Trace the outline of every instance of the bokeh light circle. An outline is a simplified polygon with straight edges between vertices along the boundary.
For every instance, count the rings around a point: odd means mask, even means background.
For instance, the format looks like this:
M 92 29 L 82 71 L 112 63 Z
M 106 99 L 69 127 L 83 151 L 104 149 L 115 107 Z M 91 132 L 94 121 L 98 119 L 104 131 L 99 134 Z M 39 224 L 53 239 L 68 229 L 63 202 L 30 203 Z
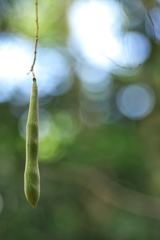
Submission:
M 117 94 L 116 101 L 119 111 L 125 116 L 131 119 L 141 119 L 145 117 L 153 110 L 155 103 L 155 94 L 151 87 L 145 84 L 131 84 L 120 89 L 118 93 Z

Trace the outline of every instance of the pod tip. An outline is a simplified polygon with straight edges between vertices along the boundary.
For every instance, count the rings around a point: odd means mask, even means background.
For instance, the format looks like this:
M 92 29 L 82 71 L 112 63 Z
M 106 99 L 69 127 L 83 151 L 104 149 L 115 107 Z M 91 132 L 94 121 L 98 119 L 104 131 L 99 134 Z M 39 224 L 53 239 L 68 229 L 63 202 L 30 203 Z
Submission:
M 30 203 L 34 210 L 35 208 L 36 210 L 37 204 L 35 203 L 36 204 Z

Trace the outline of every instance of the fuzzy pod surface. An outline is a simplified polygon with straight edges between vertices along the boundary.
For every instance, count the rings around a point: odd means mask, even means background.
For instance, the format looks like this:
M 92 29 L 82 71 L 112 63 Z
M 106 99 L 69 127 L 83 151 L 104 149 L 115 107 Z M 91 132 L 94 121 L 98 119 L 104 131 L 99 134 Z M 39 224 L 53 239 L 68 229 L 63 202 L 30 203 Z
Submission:
M 32 92 L 30 100 L 29 110 L 27 123 L 26 128 L 26 159 L 24 177 L 24 189 L 25 195 L 27 199 L 34 209 L 35 208 L 39 199 L 40 193 L 40 178 L 38 162 L 38 137 L 39 121 L 38 100 L 38 89 L 36 81 L 36 79 L 33 79 Z

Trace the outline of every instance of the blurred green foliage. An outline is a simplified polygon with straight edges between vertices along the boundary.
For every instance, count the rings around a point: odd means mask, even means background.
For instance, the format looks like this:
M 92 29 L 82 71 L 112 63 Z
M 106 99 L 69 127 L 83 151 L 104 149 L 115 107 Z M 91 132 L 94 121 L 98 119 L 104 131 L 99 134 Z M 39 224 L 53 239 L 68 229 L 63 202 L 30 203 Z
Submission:
M 40 139 L 39 155 L 41 179 L 41 195 L 37 209 L 33 210 L 25 199 L 23 187 L 23 179 L 25 159 L 25 140 L 20 133 L 20 117 L 16 117 L 12 112 L 11 102 L 0 103 L 0 239 L 5 240 L 21 239 L 26 240 L 46 240 L 50 239 L 63 240 L 101 240 L 105 239 L 110 240 L 159 240 L 160 236 L 159 228 L 160 224 L 160 138 L 160 83 L 159 79 L 160 69 L 159 46 L 152 43 L 152 54 L 146 63 L 142 67 L 141 71 L 131 77 L 113 75 L 113 91 L 108 100 L 111 108 L 118 112 L 115 105 L 115 94 L 121 87 L 131 83 L 143 82 L 151 86 L 156 95 L 156 105 L 153 111 L 146 117 L 140 120 L 131 120 L 123 116 L 112 122 L 113 116 L 108 116 L 108 122 L 99 121 L 100 113 L 92 113 L 85 109 L 86 118 L 91 120 L 91 124 L 87 124 L 81 119 L 79 96 L 81 89 L 80 80 L 75 76 L 73 87 L 65 95 L 53 97 L 51 101 L 43 107 L 50 115 L 50 132 Z M 64 47 L 69 31 L 66 21 L 66 11 L 73 1 L 60 0 L 44 0 L 39 2 L 40 12 L 40 33 L 39 40 L 43 46 L 53 47 L 57 44 Z M 34 38 L 34 1 L 6 0 L 0 0 L 0 32 L 18 33 Z M 145 32 L 144 28 L 135 30 Z M 72 59 L 71 66 L 76 59 Z M 45 129 L 45 125 L 40 127 Z

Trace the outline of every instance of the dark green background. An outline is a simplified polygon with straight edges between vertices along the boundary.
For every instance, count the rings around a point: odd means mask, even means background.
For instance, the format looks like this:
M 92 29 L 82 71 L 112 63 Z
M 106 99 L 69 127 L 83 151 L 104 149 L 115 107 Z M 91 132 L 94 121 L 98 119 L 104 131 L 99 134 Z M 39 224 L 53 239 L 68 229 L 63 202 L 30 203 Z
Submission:
M 0 239 L 5 240 L 21 239 L 26 240 L 48 240 L 52 239 L 59 240 L 85 240 L 92 239 L 99 240 L 103 239 L 112 240 L 160 240 L 160 234 L 160 103 L 160 47 L 151 40 L 152 54 L 139 73 L 131 77 L 113 76 L 114 87 L 108 100 L 111 112 L 108 118 L 114 121 L 114 114 L 120 114 L 115 103 L 115 97 L 118 90 L 123 86 L 133 83 L 144 82 L 151 86 L 156 95 L 156 105 L 153 111 L 146 117 L 140 120 L 132 120 L 122 116 L 116 121 L 102 123 L 100 113 L 91 113 L 87 109 L 85 113 L 89 121 L 88 126 L 83 122 L 79 113 L 80 106 L 79 97 L 81 86 L 80 80 L 75 76 L 72 88 L 65 95 L 53 97 L 49 103 L 43 106 L 55 120 L 55 124 L 62 137 L 57 140 L 50 138 L 42 139 L 40 147 L 41 196 L 36 210 L 33 210 L 25 198 L 23 187 L 23 179 L 25 160 L 25 141 L 22 137 L 19 130 L 20 118 L 14 116 L 11 110 L 14 103 L 13 101 L 0 104 L 0 220 Z M 49 39 L 48 44 L 52 42 L 61 46 L 65 46 L 69 31 L 66 19 L 66 12 L 72 1 L 58 0 L 40 0 L 38 5 L 47 7 L 40 18 L 40 37 L 39 42 L 46 47 L 47 43 L 46 39 Z M 17 0 L 0 0 L 0 32 L 19 33 L 34 38 L 35 33 L 34 19 L 24 14 L 23 4 Z M 56 148 L 53 153 L 44 157 L 45 151 L 41 149 L 45 147 Z M 146 34 L 144 24 L 140 28 L 135 30 Z M 26 1 L 30 5 L 34 15 L 34 1 Z M 69 133 L 67 120 L 72 122 L 72 127 Z M 28 104 L 21 109 L 16 110 L 22 112 L 28 109 Z M 129 6 L 124 5 L 129 15 L 130 11 Z M 71 65 L 76 60 L 72 58 Z M 98 97 L 95 92 L 94 100 Z M 133 15 L 130 21 L 134 20 Z M 126 4 L 124 0 L 122 4 Z

